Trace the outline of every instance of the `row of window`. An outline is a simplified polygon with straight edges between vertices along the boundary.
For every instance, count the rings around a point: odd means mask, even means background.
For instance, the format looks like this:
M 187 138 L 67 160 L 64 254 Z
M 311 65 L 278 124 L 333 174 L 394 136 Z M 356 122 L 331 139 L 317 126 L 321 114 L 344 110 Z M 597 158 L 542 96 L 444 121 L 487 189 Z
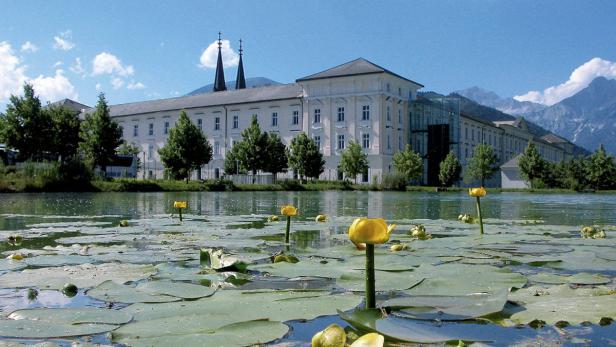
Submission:
M 370 121 L 370 105 L 362 105 L 362 109 L 361 118 L 362 121 Z M 341 106 L 337 108 L 337 122 L 345 122 L 345 107 Z M 321 123 L 321 109 L 313 109 L 313 123 Z M 389 106 L 387 106 L 387 112 L 386 110 L 387 117 L 387 121 L 391 121 L 391 110 Z M 398 111 L 398 120 L 399 124 L 402 124 L 402 111 L 400 108 Z

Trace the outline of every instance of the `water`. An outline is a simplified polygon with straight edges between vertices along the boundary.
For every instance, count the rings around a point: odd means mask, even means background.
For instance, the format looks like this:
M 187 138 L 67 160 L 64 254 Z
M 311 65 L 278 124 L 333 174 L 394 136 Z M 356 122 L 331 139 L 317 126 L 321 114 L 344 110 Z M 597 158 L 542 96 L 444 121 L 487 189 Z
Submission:
M 218 215 L 230 216 L 241 215 L 261 215 L 278 214 L 280 205 L 289 203 L 297 206 L 304 216 L 312 216 L 323 213 L 332 216 L 359 216 L 382 217 L 389 221 L 400 219 L 454 219 L 461 213 L 475 214 L 475 203 L 466 193 L 390 192 L 180 192 L 158 193 L 56 193 L 34 194 L 0 194 L 0 231 L 26 229 L 30 224 L 69 221 L 99 221 L 116 223 L 123 219 L 140 219 L 162 214 L 172 214 L 173 200 L 187 200 L 192 214 L 205 216 Z M 576 226 L 595 224 L 616 224 L 616 195 L 606 194 L 565 194 L 491 193 L 482 200 L 483 213 L 486 218 L 541 220 L 546 224 Z M 561 330 L 551 327 L 538 329 L 493 327 L 492 331 L 497 340 L 496 345 L 543 343 L 549 345 L 588 343 L 603 345 L 614 343 L 613 337 L 616 333 L 614 325 L 605 327 L 578 327 Z M 19 308 L 39 306 L 47 302 L 47 307 L 88 306 L 101 306 L 105 304 L 89 298 L 81 293 L 74 300 L 69 300 L 53 291 L 41 291 L 38 303 L 24 302 L 24 291 L 2 290 L 0 296 L 6 310 L 12 305 Z M 312 334 L 333 322 L 343 325 L 347 325 L 335 315 L 306 322 L 290 322 L 291 332 L 283 341 L 309 341 Z M 39 249 L 47 245 L 54 246 L 57 238 L 77 235 L 73 232 L 61 232 L 30 240 L 25 240 L 21 248 Z M 295 247 L 315 247 L 314 241 L 319 238 L 319 233 L 306 230 L 293 235 Z M 226 226 L 230 228 L 258 228 L 263 226 L 263 220 L 257 220 L 244 224 Z M 3 241 L 0 245 L 0 252 L 17 249 Z M 465 329 L 464 324 L 446 323 L 452 329 Z M 109 343 L 104 336 L 94 336 L 92 341 Z M 249 283 L 246 288 L 260 287 L 258 282 Z M 471 329 L 482 329 L 481 325 L 473 325 Z M 66 340 L 55 341 L 61 344 L 67 344 Z M 277 282 L 277 288 L 284 284 Z M 265 236 L 275 238 L 280 236 Z

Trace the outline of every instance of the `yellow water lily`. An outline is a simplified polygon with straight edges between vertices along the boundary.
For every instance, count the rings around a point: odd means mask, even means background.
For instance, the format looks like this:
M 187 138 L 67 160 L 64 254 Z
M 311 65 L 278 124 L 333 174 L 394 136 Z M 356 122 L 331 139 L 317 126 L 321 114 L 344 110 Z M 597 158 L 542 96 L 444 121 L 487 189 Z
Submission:
M 394 223 L 388 226 L 384 219 L 380 218 L 356 218 L 349 228 L 349 239 L 356 245 L 361 243 L 370 244 L 379 244 L 386 243 L 389 239 L 390 234 L 396 226 Z
M 355 341 L 349 346 L 352 347 L 382 347 L 384 346 L 384 342 L 385 340 L 383 336 L 377 333 L 369 333 L 362 336 Z
M 6 259 L 18 261 L 22 260 L 27 257 L 26 256 L 19 252 L 15 252 L 17 253 L 10 254 Z
M 330 325 L 323 330 L 314 335 L 311 341 L 311 347 L 344 347 L 346 344 L 346 333 L 344 329 L 335 323 Z
M 271 215 L 273 216 L 268 217 L 268 222 L 272 222 L 279 221 L 279 217 L 275 215 Z
M 469 188 L 469 195 L 472 197 L 485 197 L 487 193 L 486 189 L 484 187 L 481 187 L 477 188 Z
M 283 205 L 281 209 L 281 214 L 288 217 L 297 215 L 297 208 L 291 205 Z
M 391 246 L 390 249 L 392 252 L 396 252 L 408 249 L 408 245 L 404 244 L 395 244 Z
M 185 201 L 174 201 L 174 203 L 173 207 L 177 209 L 183 209 L 187 208 L 187 202 Z
M 316 222 L 325 222 L 327 220 L 327 216 L 322 214 L 320 214 L 316 216 L 315 219 Z

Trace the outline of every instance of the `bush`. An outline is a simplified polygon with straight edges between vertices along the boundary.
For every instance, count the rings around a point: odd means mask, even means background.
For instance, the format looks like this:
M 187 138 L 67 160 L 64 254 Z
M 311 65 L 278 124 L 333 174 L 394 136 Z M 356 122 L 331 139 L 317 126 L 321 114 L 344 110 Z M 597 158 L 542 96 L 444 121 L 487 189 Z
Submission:
M 402 191 L 406 190 L 407 183 L 407 179 L 405 175 L 398 173 L 386 173 L 382 175 L 381 188 L 383 190 L 389 190 Z

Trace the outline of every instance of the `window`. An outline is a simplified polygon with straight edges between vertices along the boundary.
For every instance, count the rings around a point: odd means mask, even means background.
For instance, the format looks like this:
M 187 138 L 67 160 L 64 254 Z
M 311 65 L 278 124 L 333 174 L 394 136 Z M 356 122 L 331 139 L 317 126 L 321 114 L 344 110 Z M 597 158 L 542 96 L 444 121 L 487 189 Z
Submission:
M 321 137 L 319 136 L 314 136 L 313 139 L 317 148 L 320 150 L 321 146 Z
M 391 113 L 390 106 L 387 106 L 386 113 L 386 119 L 387 121 L 391 121 Z
M 154 134 L 154 125 L 153 123 L 149 123 L 149 128 L 148 132 L 149 136 L 153 136 Z
M 366 133 L 362 134 L 362 148 L 367 149 L 371 148 L 370 147 L 370 134 Z
M 387 136 L 387 149 L 390 150 L 391 150 L 391 137 L 389 133 Z
M 273 112 L 272 115 L 272 120 L 271 124 L 273 127 L 277 127 L 278 125 L 278 116 L 277 112 Z
M 469 156 L 468 149 L 469 148 L 465 148 L 465 157 L 468 157 Z
M 233 118 L 233 129 L 237 129 L 239 126 L 239 117 L 238 115 L 234 115 Z
M 362 120 L 366 121 L 370 119 L 370 106 L 368 105 L 363 105 L 362 108 Z
M 398 143 L 399 147 L 398 145 L 399 150 L 403 151 L 403 145 L 402 136 L 403 135 L 399 134 L 398 139 Z
M 344 107 L 338 107 L 337 112 L 337 121 L 340 122 L 344 122 L 345 118 L 345 113 L 344 115 L 345 110 Z
M 469 137 L 468 134 L 468 128 L 465 128 L 465 138 L 467 141 Z
M 220 155 L 220 145 L 219 141 L 215 141 L 214 146 L 214 155 Z
M 150 161 L 153 157 L 154 148 L 152 144 L 149 144 L 148 147 L 148 159 L 150 159 Z
M 337 140 L 338 138 L 338 149 L 340 150 L 344 150 L 345 146 L 345 136 L 343 135 L 338 135 Z
M 367 183 L 368 181 L 368 170 L 367 170 L 362 173 L 362 181 L 363 183 Z
M 295 110 L 294 112 L 293 110 L 292 123 L 294 125 L 298 125 L 299 123 L 299 111 Z
M 136 137 L 138 136 L 138 124 L 135 124 L 133 127 L 133 136 Z
M 472 129 L 471 134 L 472 135 L 471 140 L 474 141 L 475 139 L 475 131 L 476 130 Z
M 315 109 L 314 112 L 313 119 L 313 123 L 321 123 L 321 110 L 319 109 Z
M 400 127 L 402 124 L 402 110 L 400 109 L 398 109 L 398 123 Z
M 203 128 L 202 130 L 202 125 L 203 123 L 201 118 L 200 117 L 197 121 L 197 125 L 200 131 L 201 130 L 202 132 Z
M 169 131 L 169 121 L 165 121 L 164 124 L 164 131 L 163 131 L 165 135 L 167 135 Z
M 215 117 L 214 131 L 215 129 L 216 131 L 220 130 L 220 117 L 216 116 L 218 117 Z
M 389 92 L 390 92 L 391 88 L 390 84 L 388 82 L 386 85 L 386 91 Z

